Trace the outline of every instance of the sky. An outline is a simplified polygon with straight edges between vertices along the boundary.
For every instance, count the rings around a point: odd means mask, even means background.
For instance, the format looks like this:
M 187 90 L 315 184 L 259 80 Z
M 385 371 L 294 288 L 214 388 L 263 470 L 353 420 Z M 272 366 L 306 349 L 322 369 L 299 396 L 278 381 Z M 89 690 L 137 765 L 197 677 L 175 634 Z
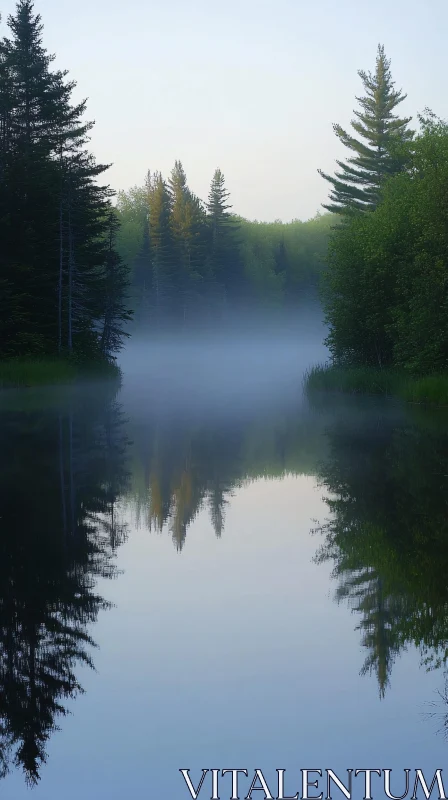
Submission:
M 55 66 L 69 70 L 70 78 L 78 82 L 73 99 L 88 98 L 87 116 L 96 122 L 90 146 L 100 163 L 113 163 L 107 175 L 112 188 L 122 191 L 143 183 L 148 168 L 168 176 L 176 159 L 182 161 L 191 189 L 205 200 L 215 167 L 223 170 L 235 213 L 251 219 L 288 221 L 313 217 L 327 199 L 329 186 L 316 170 L 334 173 L 335 161 L 349 155 L 333 133 L 333 122 L 349 128 L 362 86 L 357 70 L 374 70 L 377 44 L 384 44 L 394 80 L 408 95 L 399 113 L 413 117 L 427 106 L 444 119 L 448 116 L 446 33 L 448 25 L 448 4 L 442 0 L 376 0 L 374 5 L 356 0 L 322 0 L 314 2 L 299 0 L 124 0 L 34 0 L 44 24 L 44 45 L 56 55 Z M 15 9 L 15 0 L 2 0 L 2 32 L 6 32 L 6 17 Z

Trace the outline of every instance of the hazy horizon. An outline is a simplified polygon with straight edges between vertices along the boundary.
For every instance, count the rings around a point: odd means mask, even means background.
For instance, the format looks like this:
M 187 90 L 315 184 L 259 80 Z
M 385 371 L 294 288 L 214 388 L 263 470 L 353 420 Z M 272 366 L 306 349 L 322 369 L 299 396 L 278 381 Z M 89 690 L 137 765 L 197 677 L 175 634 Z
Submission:
M 328 198 L 328 186 L 317 172 L 318 167 L 333 174 L 336 160 L 348 155 L 333 133 L 332 122 L 348 127 L 362 86 L 356 70 L 374 70 L 377 45 L 383 42 L 397 88 L 409 93 L 399 112 L 414 117 L 428 105 L 439 117 L 448 116 L 444 81 L 445 63 L 442 40 L 448 21 L 448 8 L 439 0 L 420 5 L 399 0 L 392 6 L 381 0 L 375 5 L 375 15 L 352 0 L 308 6 L 288 0 L 281 0 L 274 6 L 265 2 L 231 0 L 222 7 L 212 7 L 203 0 L 192 0 L 188 5 L 175 0 L 160 4 L 129 0 L 126 4 L 113 0 L 81 1 L 74 7 L 51 0 L 35 0 L 35 11 L 43 15 L 45 48 L 56 55 L 55 66 L 69 70 L 69 78 L 77 81 L 74 98 L 88 98 L 87 118 L 96 121 L 90 147 L 99 162 L 113 164 L 106 178 L 115 191 L 142 184 L 147 170 L 159 170 L 167 177 L 176 159 L 182 160 L 191 189 L 205 200 L 213 172 L 218 165 L 223 170 L 236 215 L 266 221 L 312 218 Z M 15 9 L 15 0 L 4 0 L 2 11 L 1 34 L 7 33 L 6 18 Z M 348 37 L 354 23 L 357 36 Z

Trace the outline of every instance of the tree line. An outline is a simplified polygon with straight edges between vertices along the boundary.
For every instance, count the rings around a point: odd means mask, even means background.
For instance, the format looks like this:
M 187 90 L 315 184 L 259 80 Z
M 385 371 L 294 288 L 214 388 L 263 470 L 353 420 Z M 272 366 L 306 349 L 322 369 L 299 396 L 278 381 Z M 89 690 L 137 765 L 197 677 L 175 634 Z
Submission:
M 120 345 L 124 324 L 131 318 L 126 299 L 128 272 L 116 250 L 117 220 L 111 201 L 113 192 L 97 180 L 109 167 L 97 163 L 88 149 L 89 133 L 93 124 L 84 120 L 86 102 L 73 104 L 72 95 L 76 83 L 67 80 L 67 72 L 52 69 L 52 57 L 42 45 L 43 28 L 40 15 L 34 13 L 32 0 L 18 0 L 15 15 L 8 17 L 9 36 L 0 41 L 0 270 L 0 357 L 58 354 L 80 359 L 110 359 Z
M 418 375 L 443 372 L 448 366 L 448 231 L 446 226 L 448 174 L 448 124 L 428 109 L 418 116 L 419 131 L 410 129 L 411 118 L 400 118 L 394 111 L 407 96 L 394 88 L 389 61 L 380 45 L 374 74 L 359 72 L 365 89 L 365 96 L 359 98 L 360 110 L 354 112 L 356 118 L 352 123 L 356 137 L 335 126 L 337 136 L 353 153 L 346 163 L 338 162 L 339 170 L 334 177 L 321 173 L 332 185 L 331 196 L 326 208 L 337 215 L 339 222 L 331 237 L 323 291 L 327 320 L 330 330 L 327 342 L 335 362 L 344 365 L 369 365 L 379 367 L 396 367 Z
M 119 194 L 117 208 L 121 226 L 120 242 L 123 255 L 132 268 L 134 297 L 138 298 L 139 321 L 154 321 L 156 325 L 185 319 L 200 312 L 205 300 L 214 311 L 243 290 L 243 278 L 236 237 L 237 227 L 229 212 L 228 196 L 223 175 L 218 169 L 214 175 L 206 208 L 188 186 L 182 164 L 177 160 L 167 182 L 159 172 L 147 174 L 144 187 Z
M 182 164 L 177 160 L 168 181 L 158 172 L 148 173 L 144 185 L 119 194 L 117 204 L 113 204 L 114 191 L 100 182 L 109 165 L 98 164 L 88 148 L 92 123 L 85 120 L 86 102 L 73 103 L 72 96 L 76 83 L 67 79 L 67 72 L 51 68 L 54 58 L 43 46 L 43 27 L 40 15 L 34 13 L 32 0 L 18 0 L 15 14 L 8 17 L 9 36 L 0 40 L 0 231 L 2 246 L 0 257 L 0 357 L 58 355 L 78 360 L 111 359 L 120 347 L 135 310 L 136 321 L 158 326 L 165 322 L 186 324 L 198 318 L 216 319 L 244 303 L 278 306 L 295 301 L 309 288 L 315 288 L 327 247 L 331 216 L 325 213 L 306 223 L 296 220 L 289 224 L 250 222 L 232 213 L 223 173 L 215 170 L 206 203 L 190 190 Z
M 316 287 L 326 253 L 331 218 L 330 214 L 320 215 L 306 223 L 296 220 L 291 223 L 249 221 L 232 213 L 223 173 L 217 168 L 212 179 L 207 202 L 202 202 L 189 188 L 185 171 L 180 161 L 176 161 L 168 181 L 159 173 L 148 172 L 144 186 L 118 193 L 117 212 L 121 225 L 117 243 L 120 255 L 131 270 L 132 300 L 138 324 L 159 324 L 163 321 L 187 323 L 197 318 L 224 316 L 227 309 L 249 303 L 257 305 L 282 307 L 285 303 L 295 302 L 308 290 Z

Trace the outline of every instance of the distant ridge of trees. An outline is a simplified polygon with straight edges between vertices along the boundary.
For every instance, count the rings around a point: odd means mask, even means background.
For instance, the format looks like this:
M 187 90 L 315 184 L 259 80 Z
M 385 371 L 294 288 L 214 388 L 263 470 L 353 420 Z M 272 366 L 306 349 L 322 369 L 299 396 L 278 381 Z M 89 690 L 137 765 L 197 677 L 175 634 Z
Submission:
M 214 318 L 224 315 L 227 308 L 243 303 L 281 307 L 300 298 L 305 289 L 317 286 L 324 262 L 333 215 L 319 215 L 307 222 L 296 220 L 290 223 L 249 221 L 233 213 L 223 173 L 218 168 L 213 175 L 207 202 L 203 202 L 189 189 L 185 172 L 180 161 L 176 161 L 169 179 L 165 181 L 159 173 L 148 173 L 144 187 L 135 187 L 118 195 L 117 212 L 121 224 L 117 244 L 122 259 L 131 269 L 133 302 L 138 322 L 156 323 L 161 317 L 184 323 L 200 314 Z

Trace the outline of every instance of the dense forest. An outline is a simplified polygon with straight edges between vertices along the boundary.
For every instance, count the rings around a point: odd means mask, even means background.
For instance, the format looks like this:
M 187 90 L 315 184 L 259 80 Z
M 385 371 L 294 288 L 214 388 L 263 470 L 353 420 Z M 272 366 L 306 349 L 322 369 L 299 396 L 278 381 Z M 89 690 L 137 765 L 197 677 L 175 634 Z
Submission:
M 222 418 L 197 400 L 204 384 L 197 380 L 190 406 L 184 394 L 173 407 L 166 402 L 179 386 L 196 383 L 190 358 L 172 368 L 157 340 L 157 350 L 168 371 L 182 371 L 182 382 L 165 386 L 158 399 L 154 384 L 165 377 L 155 369 L 147 400 L 141 384 L 126 380 L 137 410 L 126 419 L 115 384 L 102 383 L 40 393 L 0 393 L 0 487 L 0 780 L 14 767 L 21 769 L 30 785 L 37 784 L 51 738 L 82 688 L 79 666 L 93 667 L 94 627 L 100 613 L 110 607 L 98 588 L 99 580 L 116 577 L 115 557 L 132 523 L 170 537 L 182 560 L 190 543 L 189 530 L 199 513 L 209 513 L 211 536 L 226 536 L 226 512 L 231 494 L 249 482 L 292 475 L 313 476 L 323 489 L 328 517 L 314 524 L 315 563 L 331 565 L 336 601 L 351 606 L 364 654 L 363 674 L 373 676 L 383 699 L 392 679 L 394 662 L 407 647 L 417 648 L 427 669 L 446 667 L 448 659 L 447 513 L 448 439 L 445 416 L 426 418 L 421 411 L 344 397 L 341 403 L 315 394 L 300 408 L 298 383 L 292 405 L 281 406 L 282 385 L 276 383 L 275 408 L 252 401 L 245 415 L 241 393 L 234 405 L 239 415 Z M 18 0 L 16 13 L 8 18 L 9 35 L 0 42 L 0 360 L 55 358 L 76 370 L 81 363 L 111 364 L 128 334 L 147 329 L 150 334 L 167 326 L 181 332 L 199 323 L 230 319 L 232 311 L 279 309 L 284 317 L 321 290 L 329 330 L 327 342 L 335 366 L 408 372 L 412 377 L 446 372 L 448 361 L 448 124 L 427 110 L 418 116 L 418 131 L 396 111 L 407 95 L 396 90 L 383 46 L 379 46 L 374 73 L 358 72 L 365 91 L 354 114 L 353 135 L 335 124 L 335 135 L 352 154 L 333 176 L 320 172 L 332 189 L 324 212 L 307 221 L 250 221 L 234 213 L 223 172 L 216 168 L 206 200 L 193 193 L 179 159 L 168 177 L 149 171 L 141 185 L 116 194 L 101 181 L 109 166 L 97 163 L 88 146 L 92 123 L 85 120 L 86 102 L 73 103 L 74 82 L 52 67 L 53 57 L 43 48 L 43 26 L 31 0 Z M 223 368 L 215 394 L 226 405 L 224 383 L 232 373 Z M 240 341 L 224 337 L 237 376 L 235 353 Z M 265 369 L 267 338 L 256 342 Z M 290 373 L 296 369 L 284 344 Z M 150 357 L 145 337 L 144 358 Z
M 323 299 L 329 331 L 327 342 L 336 365 L 397 367 L 419 375 L 446 371 L 448 355 L 447 235 L 445 222 L 448 173 L 448 124 L 428 110 L 418 117 L 419 131 L 410 128 L 411 119 L 394 113 L 406 95 L 396 90 L 384 49 L 379 45 L 374 73 L 359 72 L 365 90 L 352 122 L 353 134 L 334 125 L 336 135 L 352 154 L 333 176 L 320 172 L 331 187 L 330 199 L 324 206 L 325 212 L 306 222 L 295 220 L 289 223 L 249 221 L 233 213 L 223 173 L 216 168 L 205 203 L 189 188 L 182 164 L 176 161 L 169 178 L 148 171 L 144 185 L 117 194 L 99 181 L 108 167 L 97 163 L 87 147 L 92 123 L 85 121 L 86 102 L 72 104 L 73 83 L 64 72 L 52 69 L 52 58 L 43 47 L 41 18 L 33 12 L 33 0 L 19 0 L 15 15 L 8 18 L 10 35 L 0 41 L 0 358 L 65 356 L 77 360 L 111 360 L 120 348 L 133 315 L 138 326 L 187 325 L 201 319 L 217 320 L 241 306 L 292 308 L 323 280 Z
M 335 125 L 336 136 L 354 153 L 346 163 L 338 162 L 340 169 L 334 177 L 322 174 L 332 185 L 331 199 L 326 208 L 338 216 L 340 222 L 330 239 L 328 262 L 324 283 L 324 300 L 330 332 L 327 341 L 335 363 L 344 366 L 392 367 L 406 371 L 411 375 L 426 375 L 445 371 L 448 364 L 448 278 L 447 263 L 448 233 L 446 225 L 448 173 L 448 124 L 427 110 L 418 117 L 419 131 L 410 130 L 410 118 L 401 118 L 393 112 L 406 96 L 395 90 L 384 48 L 379 47 L 374 75 L 359 72 L 366 94 L 359 100 L 360 107 L 352 124 L 357 138 Z
M 0 259 L 0 358 L 60 356 L 77 361 L 113 359 L 127 333 L 134 310 L 137 324 L 159 325 L 222 317 L 228 310 L 247 303 L 279 306 L 297 300 L 305 291 L 316 286 L 326 252 L 331 215 L 320 215 L 306 223 L 298 221 L 289 224 L 249 222 L 232 213 L 222 171 L 216 169 L 206 203 L 190 190 L 181 163 L 177 160 L 168 181 L 159 173 L 148 173 L 143 187 L 120 193 L 114 205 L 114 192 L 100 180 L 109 167 L 96 162 L 88 147 L 92 123 L 85 120 L 86 102 L 75 104 L 71 100 L 76 83 L 67 79 L 67 73 L 52 69 L 53 58 L 42 44 L 43 28 L 40 15 L 34 13 L 32 0 L 19 0 L 15 15 L 8 18 L 10 35 L 0 41 L 0 233 L 2 244 Z
M 148 173 L 144 186 L 118 193 L 117 211 L 120 224 L 117 245 L 120 255 L 131 271 L 132 299 L 137 324 L 190 323 L 197 319 L 223 317 L 228 309 L 247 306 L 280 308 L 293 305 L 308 293 L 316 289 L 324 265 L 332 219 L 332 214 L 318 215 L 307 223 L 296 220 L 290 223 L 249 221 L 232 213 L 223 173 L 218 168 L 213 176 L 207 202 L 203 203 L 189 188 L 182 164 L 177 160 L 168 181 L 158 173 Z
M 73 104 L 71 98 L 75 83 L 66 80 L 66 73 L 51 69 L 53 59 L 43 47 L 41 18 L 33 12 L 32 0 L 19 0 L 15 15 L 8 18 L 10 37 L 0 40 L 0 236 L 2 244 L 0 255 L 0 357 L 63 355 L 79 360 L 109 360 L 120 345 L 124 325 L 131 319 L 126 300 L 128 273 L 116 250 L 117 222 L 109 188 L 97 182 L 108 167 L 97 163 L 87 148 L 92 124 L 84 120 L 86 103 Z

